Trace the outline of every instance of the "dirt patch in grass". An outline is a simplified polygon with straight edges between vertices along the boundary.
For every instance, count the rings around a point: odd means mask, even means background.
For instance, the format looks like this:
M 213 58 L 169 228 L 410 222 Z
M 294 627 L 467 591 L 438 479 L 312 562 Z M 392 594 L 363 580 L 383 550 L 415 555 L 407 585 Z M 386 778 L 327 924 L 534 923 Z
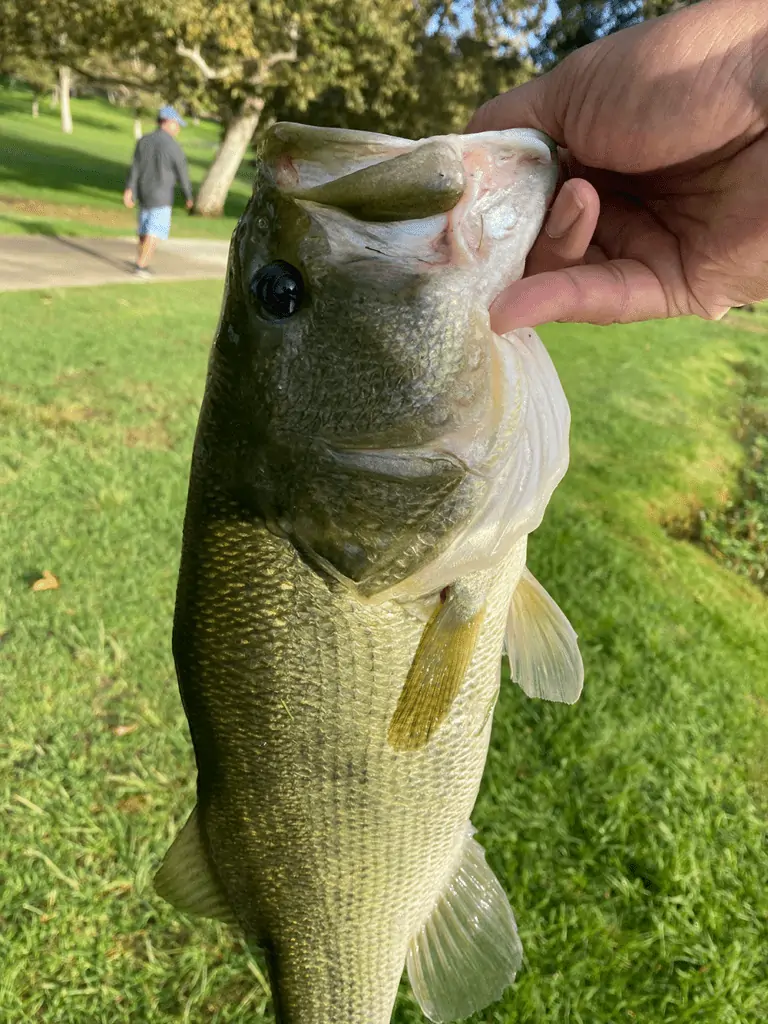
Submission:
M 19 214 L 31 216 L 82 221 L 104 227 L 124 227 L 128 230 L 134 226 L 135 216 L 127 211 L 110 209 L 103 209 L 93 206 L 61 204 L 29 198 L 0 195 L 0 216 L 4 214 Z
M 104 418 L 104 413 L 78 403 L 35 405 L 6 396 L 0 395 L 0 415 L 19 422 L 33 423 L 45 428 L 64 429 L 92 420 L 98 417 Z
M 173 441 L 165 425 L 161 421 L 145 427 L 129 429 L 125 435 L 124 442 L 127 447 L 170 450 L 173 446 Z

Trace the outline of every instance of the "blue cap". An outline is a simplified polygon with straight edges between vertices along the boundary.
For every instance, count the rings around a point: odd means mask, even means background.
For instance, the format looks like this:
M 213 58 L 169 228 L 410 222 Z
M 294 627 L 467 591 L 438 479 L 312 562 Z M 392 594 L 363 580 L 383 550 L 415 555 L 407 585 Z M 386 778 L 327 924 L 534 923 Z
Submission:
M 175 121 L 182 127 L 186 127 L 186 123 L 172 105 L 166 105 L 159 109 L 158 116 L 159 120 Z

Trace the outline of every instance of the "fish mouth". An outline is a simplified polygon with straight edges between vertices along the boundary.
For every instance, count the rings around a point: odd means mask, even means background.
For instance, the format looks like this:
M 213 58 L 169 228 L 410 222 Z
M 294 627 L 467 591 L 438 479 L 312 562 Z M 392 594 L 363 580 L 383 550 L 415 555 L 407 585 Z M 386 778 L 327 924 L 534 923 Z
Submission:
M 528 128 L 512 128 L 501 130 L 466 134 L 463 139 L 486 142 L 492 145 L 499 143 L 513 143 L 518 147 L 520 155 L 540 160 L 546 163 L 557 160 L 558 146 L 554 139 L 540 130 Z
M 261 149 L 260 180 L 304 211 L 319 242 L 318 260 L 358 266 L 358 273 L 382 274 L 395 289 L 410 276 L 452 269 L 472 277 L 466 291 L 487 308 L 503 288 L 523 275 L 526 257 L 540 229 L 558 180 L 557 146 L 552 139 L 537 130 L 525 128 L 461 135 L 446 135 L 415 141 L 368 132 L 314 127 L 280 121 L 267 131 Z
M 478 197 L 472 181 L 477 177 L 478 160 L 496 164 L 499 170 L 512 162 L 518 168 L 523 165 L 554 166 L 553 185 L 556 179 L 557 147 L 553 140 L 535 129 L 512 129 L 468 135 L 446 135 L 415 141 L 367 132 L 316 127 L 280 121 L 271 127 L 263 145 L 262 160 L 279 192 L 296 200 L 334 208 L 368 223 L 419 220 L 450 212 L 468 198 Z

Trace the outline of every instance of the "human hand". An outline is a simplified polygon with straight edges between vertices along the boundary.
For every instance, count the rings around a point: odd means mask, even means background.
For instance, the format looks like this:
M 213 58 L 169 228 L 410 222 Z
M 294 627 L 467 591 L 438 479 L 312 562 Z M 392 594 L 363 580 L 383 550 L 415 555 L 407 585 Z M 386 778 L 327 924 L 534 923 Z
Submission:
M 125 206 L 129 209 L 133 208 L 135 205 L 131 189 L 125 189 L 123 195 L 123 202 Z
M 188 211 L 192 210 L 194 206 L 194 200 L 190 198 L 191 199 L 187 199 L 185 204 Z
M 700 4 L 606 37 L 573 53 L 551 72 L 488 102 L 475 113 L 467 129 L 472 132 L 529 126 L 546 132 L 561 146 L 566 180 L 553 204 L 544 228 L 528 259 L 525 278 L 506 289 L 491 307 L 491 323 L 497 332 L 558 320 L 605 324 L 693 314 L 719 320 L 730 307 L 768 298 L 768 4 L 763 0 L 705 0 Z

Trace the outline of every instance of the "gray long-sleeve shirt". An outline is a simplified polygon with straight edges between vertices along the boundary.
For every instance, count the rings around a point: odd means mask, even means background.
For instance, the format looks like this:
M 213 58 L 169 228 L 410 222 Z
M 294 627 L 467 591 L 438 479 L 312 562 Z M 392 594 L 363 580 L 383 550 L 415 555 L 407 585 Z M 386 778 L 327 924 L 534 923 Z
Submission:
M 125 188 L 130 189 L 141 207 L 152 208 L 173 205 L 175 183 L 178 181 L 187 200 L 193 199 L 185 154 L 174 138 L 164 130 L 160 128 L 144 136 L 137 142 L 132 163 Z

